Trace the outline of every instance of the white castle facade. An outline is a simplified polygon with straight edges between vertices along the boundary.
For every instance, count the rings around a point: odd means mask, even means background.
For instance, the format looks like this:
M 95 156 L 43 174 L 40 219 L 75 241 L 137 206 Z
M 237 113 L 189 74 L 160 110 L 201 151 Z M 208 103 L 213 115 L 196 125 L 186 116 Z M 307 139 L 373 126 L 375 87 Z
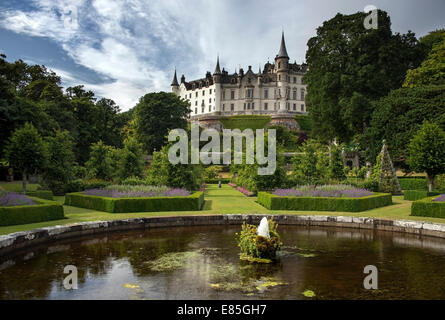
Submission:
M 187 82 L 183 74 L 179 84 L 177 78 L 176 69 L 171 86 L 173 92 L 190 103 L 191 110 L 190 119 L 197 120 L 211 116 L 225 116 L 245 114 L 278 115 L 282 118 L 295 118 L 295 114 L 307 114 L 305 101 L 306 87 L 303 81 L 303 77 L 307 70 L 307 64 L 289 63 L 289 57 L 287 53 L 283 32 L 281 40 L 281 46 L 273 64 L 267 62 L 262 71 L 253 72 L 251 65 L 245 73 L 241 67 L 238 73 L 229 74 L 223 67 L 221 71 L 218 57 L 214 73 L 207 72 L 205 78 Z

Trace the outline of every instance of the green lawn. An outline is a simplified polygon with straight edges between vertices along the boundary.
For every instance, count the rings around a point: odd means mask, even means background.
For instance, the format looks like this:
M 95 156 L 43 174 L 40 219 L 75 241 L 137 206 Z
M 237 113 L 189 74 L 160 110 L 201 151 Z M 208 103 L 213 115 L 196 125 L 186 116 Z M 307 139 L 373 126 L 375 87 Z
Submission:
M 66 219 L 40 223 L 4 227 L 0 227 L 0 234 L 6 234 L 14 232 L 49 226 L 99 220 L 109 220 L 131 218 L 169 216 L 177 215 L 222 214 L 288 214 L 311 215 L 336 215 L 364 217 L 372 217 L 392 219 L 404 219 L 433 222 L 445 222 L 445 219 L 421 217 L 411 217 L 410 212 L 411 202 L 403 200 L 403 196 L 393 196 L 393 205 L 385 207 L 357 213 L 314 211 L 279 211 L 268 210 L 257 203 L 255 197 L 247 197 L 238 191 L 225 184 L 220 190 L 217 185 L 208 185 L 205 195 L 205 204 L 202 211 L 160 212 L 134 213 L 129 213 L 115 214 L 73 207 L 65 206 L 65 213 Z M 55 197 L 56 201 L 63 203 L 65 197 Z

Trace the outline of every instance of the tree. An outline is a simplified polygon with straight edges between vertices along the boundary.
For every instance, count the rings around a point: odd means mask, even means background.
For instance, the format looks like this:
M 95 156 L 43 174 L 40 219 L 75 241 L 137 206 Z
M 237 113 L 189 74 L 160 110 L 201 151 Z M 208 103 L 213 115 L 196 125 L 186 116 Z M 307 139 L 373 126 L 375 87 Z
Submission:
M 412 169 L 418 172 L 426 172 L 429 185 L 429 191 L 432 192 L 435 177 L 440 174 L 445 173 L 445 132 L 437 124 L 425 121 L 419 131 L 414 136 L 410 143 L 409 148 L 410 152 L 409 157 L 409 163 Z
M 105 145 L 101 140 L 91 146 L 90 153 L 90 158 L 86 163 L 87 173 L 88 178 L 95 178 L 105 180 L 111 180 L 113 175 L 115 172 L 115 167 L 113 154 L 115 153 L 115 148 Z
M 307 184 L 312 185 L 319 185 L 325 183 L 328 177 L 328 168 L 329 160 L 327 154 L 327 148 L 314 140 L 307 140 L 299 149 L 292 159 L 293 166 L 291 175 L 293 182 L 297 185 L 303 185 Z
M 332 144 L 330 149 L 329 172 L 329 178 L 335 180 L 342 180 L 346 179 L 346 174 L 345 176 L 344 168 L 342 150 L 340 146 L 335 146 L 337 145 Z
M 23 128 L 15 130 L 6 149 L 6 157 L 12 167 L 18 170 L 22 173 L 23 187 L 23 193 L 26 194 L 27 174 L 34 173 L 40 171 L 45 164 L 45 150 L 43 141 L 40 135 L 34 126 L 30 123 L 26 123 Z
M 181 99 L 173 93 L 160 92 L 156 93 L 150 93 L 142 97 L 134 110 L 136 138 L 142 143 L 145 151 L 151 154 L 155 149 L 159 151 L 166 141 L 166 136 L 169 130 L 179 128 L 186 129 L 187 125 L 187 117 L 190 112 L 189 103 Z
M 68 131 L 57 131 L 54 137 L 49 137 L 45 139 L 47 158 L 46 164 L 43 173 L 43 181 L 55 195 L 63 194 L 65 190 L 65 186 L 73 179 L 73 169 L 76 165 L 74 152 L 73 151 L 74 144 Z
M 140 177 L 142 174 L 144 166 L 142 157 L 143 155 L 142 150 L 142 146 L 135 138 L 131 138 L 126 140 L 124 144 L 124 148 L 120 152 L 120 158 L 118 164 L 118 175 L 119 179 L 123 180 L 130 177 Z
M 391 91 L 389 95 L 375 102 L 374 111 L 372 115 L 371 125 L 366 132 L 361 142 L 362 146 L 367 146 L 367 160 L 373 163 L 382 146 L 381 141 L 385 139 L 387 140 L 388 149 L 395 165 L 405 170 L 409 170 L 407 159 L 409 151 L 408 147 L 410 140 L 420 127 L 425 119 L 426 120 L 437 123 L 441 128 L 445 130 L 445 85 L 440 86 L 425 86 L 413 88 L 403 88 Z
M 425 36 L 421 37 L 419 40 L 422 45 L 424 45 L 427 52 L 428 53 L 431 51 L 434 46 L 435 45 L 444 41 L 445 39 L 445 29 L 439 29 L 434 31 L 430 32 Z
M 414 87 L 426 85 L 445 85 L 445 36 L 442 42 L 435 44 L 432 49 L 426 60 L 422 62 L 421 66 L 415 69 L 408 70 L 407 74 L 406 79 L 403 85 L 405 87 Z
M 390 19 L 386 12 L 378 10 L 378 28 L 368 30 L 364 28 L 363 23 L 367 13 L 359 13 L 348 15 L 337 14 L 334 18 L 324 22 L 322 26 L 317 29 L 317 35 L 309 40 L 306 58 L 309 67 L 304 79 L 308 89 L 307 101 L 309 112 L 312 119 L 312 134 L 326 141 L 330 140 L 336 137 L 341 141 L 349 141 L 355 134 L 362 134 L 369 125 L 373 106 L 371 102 L 385 96 L 389 91 L 400 87 L 404 80 L 407 69 L 417 67 L 425 56 L 425 49 L 410 31 L 406 35 L 392 34 Z

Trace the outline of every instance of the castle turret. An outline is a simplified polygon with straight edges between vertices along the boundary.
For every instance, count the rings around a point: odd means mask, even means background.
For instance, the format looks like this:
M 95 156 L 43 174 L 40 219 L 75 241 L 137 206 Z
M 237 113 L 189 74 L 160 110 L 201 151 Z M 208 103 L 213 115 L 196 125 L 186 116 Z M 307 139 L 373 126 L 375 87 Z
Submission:
M 216 114 L 221 112 L 221 95 L 222 89 L 221 85 L 222 79 L 222 75 L 220 67 L 219 58 L 219 54 L 217 57 L 217 61 L 215 69 L 213 75 L 214 88 L 215 110 Z
M 176 69 L 175 70 L 173 80 L 171 84 L 172 92 L 173 92 L 178 95 L 179 95 L 179 86 L 177 78 Z
M 275 58 L 275 69 L 277 76 L 277 86 L 279 90 L 279 101 L 277 101 L 279 105 L 279 112 L 287 112 L 287 94 L 286 96 L 287 89 L 288 67 L 289 61 L 289 57 L 287 53 L 284 36 L 284 30 L 282 33 L 281 43 L 279 51 Z

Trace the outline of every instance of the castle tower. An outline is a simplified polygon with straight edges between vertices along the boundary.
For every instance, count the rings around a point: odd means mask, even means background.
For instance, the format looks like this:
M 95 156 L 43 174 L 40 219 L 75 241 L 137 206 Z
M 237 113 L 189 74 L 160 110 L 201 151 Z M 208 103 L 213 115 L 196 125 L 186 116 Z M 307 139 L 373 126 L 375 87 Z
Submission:
M 179 95 L 179 86 L 177 78 L 176 69 L 175 70 L 173 80 L 171 84 L 171 86 L 172 92 L 173 92 L 178 95 Z
M 279 112 L 287 112 L 287 87 L 288 83 L 287 82 L 288 73 L 289 57 L 286 48 L 284 36 L 284 30 L 282 33 L 281 43 L 279 51 L 275 58 L 275 71 L 277 75 L 277 87 L 279 91 L 277 103 L 279 104 Z
M 222 90 L 221 85 L 222 79 L 222 75 L 220 67 L 219 58 L 219 54 L 217 57 L 217 61 L 215 69 L 213 75 L 213 80 L 215 88 L 214 87 L 215 95 L 215 112 L 220 114 L 221 110 L 221 98 Z

